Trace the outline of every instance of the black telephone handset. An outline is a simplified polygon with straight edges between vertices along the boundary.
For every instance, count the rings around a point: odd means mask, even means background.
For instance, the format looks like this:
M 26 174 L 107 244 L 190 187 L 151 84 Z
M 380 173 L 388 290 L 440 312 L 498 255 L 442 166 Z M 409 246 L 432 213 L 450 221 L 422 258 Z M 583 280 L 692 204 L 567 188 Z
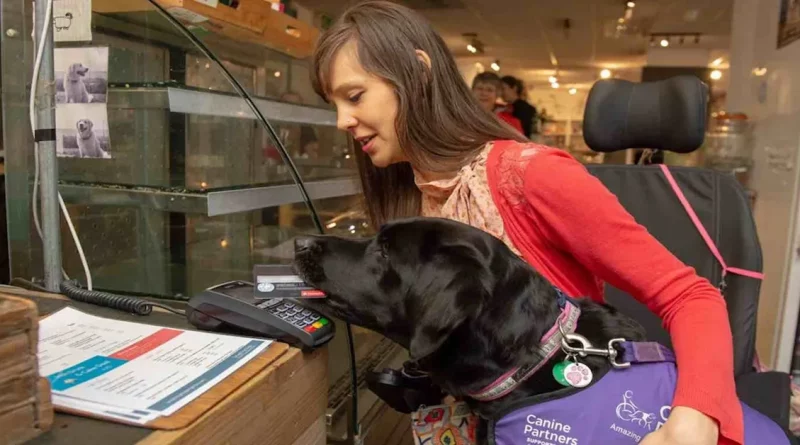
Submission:
M 202 330 L 250 333 L 281 341 L 303 349 L 308 350 L 324 345 L 334 337 L 335 331 L 334 323 L 317 312 L 303 306 L 300 301 L 290 298 L 274 298 L 258 300 L 254 297 L 254 288 L 252 283 L 241 281 L 231 281 L 211 287 L 191 298 L 186 309 L 186 317 L 190 323 Z

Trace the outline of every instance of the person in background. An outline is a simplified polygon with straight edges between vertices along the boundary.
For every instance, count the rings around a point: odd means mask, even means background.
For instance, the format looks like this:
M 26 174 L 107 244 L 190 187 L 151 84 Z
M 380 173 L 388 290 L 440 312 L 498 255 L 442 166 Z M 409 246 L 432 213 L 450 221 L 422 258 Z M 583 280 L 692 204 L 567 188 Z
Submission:
M 509 112 L 502 108 L 498 108 L 496 103 L 502 88 L 502 83 L 499 76 L 490 72 L 483 72 L 475 76 L 472 83 L 472 90 L 481 105 L 488 111 L 493 112 L 504 121 L 523 134 L 522 123 Z
M 502 77 L 502 96 L 505 102 L 513 108 L 512 113 L 520 122 L 523 129 L 523 133 L 526 137 L 531 138 L 533 131 L 533 126 L 536 113 L 536 108 L 531 105 L 522 98 L 523 85 L 521 81 L 513 76 L 508 75 Z

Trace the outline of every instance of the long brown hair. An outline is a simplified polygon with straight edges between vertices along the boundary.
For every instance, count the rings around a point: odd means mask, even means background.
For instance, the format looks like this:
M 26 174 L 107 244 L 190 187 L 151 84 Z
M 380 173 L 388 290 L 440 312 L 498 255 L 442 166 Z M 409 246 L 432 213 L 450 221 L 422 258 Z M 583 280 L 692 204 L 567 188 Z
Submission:
M 395 124 L 399 144 L 410 163 L 399 163 L 377 169 L 360 149 L 355 152 L 367 210 L 374 227 L 396 218 L 418 216 L 420 212 L 421 193 L 415 185 L 412 167 L 424 172 L 454 172 L 471 161 L 489 141 L 506 139 L 526 141 L 525 137 L 480 106 L 461 75 L 443 40 L 426 20 L 410 9 L 387 1 L 370 1 L 355 5 L 345 11 L 319 39 L 313 56 L 312 83 L 316 92 L 327 100 L 330 93 L 330 67 L 339 50 L 351 40 L 356 43 L 358 60 L 365 70 L 389 83 L 393 88 L 398 100 L 398 111 Z M 417 57 L 416 50 L 422 50 L 431 58 L 430 68 Z

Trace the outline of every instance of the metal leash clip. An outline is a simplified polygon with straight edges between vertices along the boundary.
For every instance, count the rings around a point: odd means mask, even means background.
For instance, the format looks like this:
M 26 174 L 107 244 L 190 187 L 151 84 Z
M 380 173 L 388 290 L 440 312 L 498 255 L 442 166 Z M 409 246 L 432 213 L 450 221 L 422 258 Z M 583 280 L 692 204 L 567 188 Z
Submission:
M 562 335 L 561 342 L 562 350 L 568 355 L 584 357 L 588 355 L 594 355 L 607 357 L 611 365 L 618 369 L 630 367 L 630 362 L 617 363 L 617 358 L 619 353 L 613 345 L 625 342 L 625 338 L 619 338 L 611 339 L 608 343 L 607 349 L 602 349 L 594 348 L 590 341 L 585 337 L 579 334 L 565 332 L 559 320 L 558 326 Z M 581 343 L 578 347 L 571 346 L 570 343 Z

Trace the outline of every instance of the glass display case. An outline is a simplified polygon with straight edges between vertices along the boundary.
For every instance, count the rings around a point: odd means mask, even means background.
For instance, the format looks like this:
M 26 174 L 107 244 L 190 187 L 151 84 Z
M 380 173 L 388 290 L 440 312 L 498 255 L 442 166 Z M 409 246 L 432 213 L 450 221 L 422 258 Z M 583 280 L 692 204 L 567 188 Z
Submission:
M 309 78 L 310 35 L 316 32 L 311 25 L 271 9 L 268 2 L 234 2 L 240 11 L 218 2 L 224 17 L 191 15 L 177 0 L 160 1 L 182 24 L 166 16 L 148 0 L 95 0 L 92 4 L 90 40 L 65 41 L 57 35 L 54 53 L 55 63 L 56 129 L 59 187 L 84 250 L 95 288 L 122 294 L 155 297 L 179 302 L 216 283 L 237 279 L 252 281 L 252 265 L 290 262 L 293 254 L 292 238 L 299 234 L 315 233 L 314 211 L 326 232 L 348 236 L 367 235 L 372 229 L 359 209 L 360 194 L 351 138 L 336 128 L 336 113 L 313 93 Z M 32 209 L 33 170 L 33 140 L 28 119 L 28 98 L 34 54 L 30 28 L 31 2 L 23 0 L 4 0 L 2 19 L 2 109 L 12 277 L 42 278 L 42 243 L 35 228 Z M 346 332 L 339 322 L 336 337 L 329 345 L 329 440 L 350 441 L 346 421 L 351 393 Z M 399 347 L 374 333 L 354 328 L 359 378 L 360 415 L 366 422 L 378 400 L 365 389 L 364 372 L 378 366 L 395 365 L 404 358 Z M 62 217 L 62 266 L 68 277 L 85 281 L 78 250 Z M 72 77 L 75 63 L 89 68 L 80 76 L 90 101 L 74 103 L 68 99 L 75 92 Z M 306 202 L 275 138 L 280 139 L 312 201 Z M 256 13 L 267 22 L 256 32 L 247 27 Z M 92 138 L 84 139 L 85 120 L 92 120 Z M 261 120 L 248 105 L 249 96 L 265 119 Z M 228 74 L 248 96 L 242 96 Z

